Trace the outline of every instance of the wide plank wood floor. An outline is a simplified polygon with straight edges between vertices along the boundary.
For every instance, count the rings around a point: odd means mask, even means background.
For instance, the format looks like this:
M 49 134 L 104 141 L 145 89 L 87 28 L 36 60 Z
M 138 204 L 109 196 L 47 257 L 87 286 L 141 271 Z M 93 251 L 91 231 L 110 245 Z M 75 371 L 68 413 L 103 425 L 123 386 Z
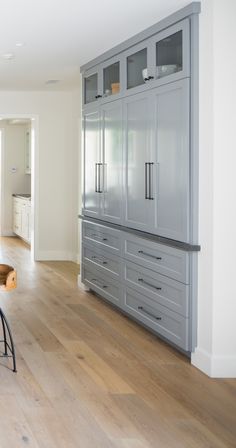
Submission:
M 10 321 L 16 344 L 18 373 L 14 374 L 10 369 L 10 360 L 0 358 L 0 448 L 18 448 L 22 447 L 43 448 L 213 448 L 236 447 L 236 380 L 218 380 L 210 379 L 189 364 L 186 358 L 91 293 L 80 291 L 77 286 L 78 265 L 68 262 L 32 262 L 28 247 L 17 238 L 0 238 L 0 262 L 14 265 L 18 273 L 18 288 L 10 293 L 1 293 L 0 303 Z

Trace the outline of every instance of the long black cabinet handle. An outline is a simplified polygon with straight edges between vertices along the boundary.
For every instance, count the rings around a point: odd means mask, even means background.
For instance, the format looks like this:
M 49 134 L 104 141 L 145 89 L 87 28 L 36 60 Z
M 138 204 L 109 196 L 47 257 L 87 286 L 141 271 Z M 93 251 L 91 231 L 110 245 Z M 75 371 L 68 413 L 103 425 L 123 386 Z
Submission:
M 162 289 L 161 287 L 157 287 L 146 281 L 142 278 L 138 278 L 138 281 L 141 283 L 153 288 L 157 290 L 161 290 Z
M 153 200 L 154 199 L 151 194 L 153 181 L 153 175 L 152 171 L 154 163 L 152 162 L 145 162 L 145 199 L 149 200 Z
M 150 162 L 149 165 L 149 195 L 148 199 L 150 200 L 154 200 L 154 198 L 152 194 L 153 180 L 153 167 L 154 163 L 152 162 Z
M 157 260 L 162 260 L 162 257 L 158 257 L 145 252 L 143 250 L 139 250 L 138 253 L 141 254 L 142 254 L 151 258 L 153 258 Z
M 101 174 L 100 170 L 102 165 L 102 163 L 95 163 L 95 192 L 98 193 L 102 193 L 101 186 Z
M 148 185 L 148 178 L 147 180 L 148 174 L 148 164 L 146 161 L 145 166 L 145 181 L 144 179 L 145 185 L 145 199 L 148 199 L 148 188 L 147 183 Z
M 138 306 L 138 310 L 140 310 L 147 315 L 151 317 L 157 319 L 155 320 L 160 320 L 163 318 L 159 317 L 158 317 L 151 313 L 141 306 Z

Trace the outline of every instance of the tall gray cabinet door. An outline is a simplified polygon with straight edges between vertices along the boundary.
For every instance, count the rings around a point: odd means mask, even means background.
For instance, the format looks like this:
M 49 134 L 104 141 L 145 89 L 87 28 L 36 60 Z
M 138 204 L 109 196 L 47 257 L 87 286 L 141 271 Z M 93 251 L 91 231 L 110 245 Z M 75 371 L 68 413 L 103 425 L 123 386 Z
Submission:
M 128 227 L 132 227 L 141 230 L 150 231 L 153 212 L 153 200 L 150 199 L 149 182 L 148 178 L 150 169 L 153 169 L 153 158 L 150 147 L 152 121 L 150 114 L 150 92 L 145 93 L 125 98 L 123 103 L 124 111 L 124 131 L 125 155 L 125 223 Z
M 83 170 L 84 174 L 83 185 L 83 213 L 88 216 L 95 217 L 99 217 L 102 192 L 102 168 L 100 148 L 100 114 L 98 108 L 91 108 L 83 113 Z
M 102 138 L 102 149 L 103 171 L 103 177 L 104 181 L 103 192 L 104 190 L 101 217 L 102 218 L 108 221 L 121 224 L 122 216 L 122 205 L 123 165 L 122 134 L 122 104 L 121 100 L 117 100 L 105 105 L 101 106 Z
M 188 242 L 189 240 L 189 191 L 190 187 L 189 182 L 189 118 L 189 79 L 185 79 L 172 83 L 154 90 L 152 95 L 153 107 L 154 107 L 153 114 L 155 122 L 154 126 L 155 134 L 154 143 L 157 157 L 156 195 L 155 200 L 155 233 L 165 237 Z

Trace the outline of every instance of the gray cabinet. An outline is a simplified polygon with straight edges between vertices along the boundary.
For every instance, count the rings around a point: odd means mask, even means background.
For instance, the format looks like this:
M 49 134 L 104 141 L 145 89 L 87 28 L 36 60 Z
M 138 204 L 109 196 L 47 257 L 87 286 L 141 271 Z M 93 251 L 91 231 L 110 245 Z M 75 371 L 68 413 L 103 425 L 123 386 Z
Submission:
M 166 83 L 171 82 L 190 76 L 190 30 L 189 19 L 185 19 L 159 32 L 137 44 L 131 46 L 126 50 L 117 55 L 110 58 L 86 71 L 83 76 L 83 104 L 85 106 L 92 102 L 97 101 L 101 103 L 114 100 L 119 97 L 135 94 Z
M 102 201 L 101 218 L 111 222 L 120 223 L 122 222 L 122 205 L 123 183 L 123 152 L 122 129 L 122 104 L 120 100 L 118 100 L 101 106 L 102 152 L 102 175 L 103 182 L 102 189 Z
M 83 166 L 84 178 L 83 201 L 83 213 L 91 217 L 95 217 L 117 223 L 121 223 L 122 217 L 123 166 L 122 135 L 122 108 L 120 100 L 101 106 L 92 106 L 84 111 L 83 116 Z
M 152 201 L 148 200 L 150 193 L 148 186 L 148 176 L 150 168 L 153 169 L 154 154 L 152 152 L 151 140 L 152 120 L 150 106 L 150 93 L 146 92 L 141 94 L 128 97 L 123 101 L 124 115 L 124 134 L 125 156 L 125 164 L 124 168 L 125 174 L 125 220 L 124 218 L 125 225 L 145 231 L 149 231 L 154 218 L 154 211 Z
M 189 320 L 177 313 L 173 312 L 167 308 L 152 301 L 146 295 L 140 294 L 130 288 L 125 287 L 124 292 L 124 300 L 126 311 L 136 319 L 143 323 L 146 327 L 150 328 L 161 336 L 170 341 L 187 352 L 189 349 Z
M 152 330 L 157 334 L 165 338 L 184 350 L 188 351 L 192 349 L 192 322 L 191 285 L 189 281 L 190 257 L 182 250 L 155 243 L 133 235 L 124 230 L 120 231 L 111 228 L 112 224 L 99 225 L 92 222 L 88 220 L 82 222 L 82 281 L 91 289 Z
M 86 72 L 83 77 L 83 104 L 86 105 L 96 102 L 101 96 L 100 91 L 101 93 L 101 70 L 100 66 L 97 66 Z
M 100 116 L 98 108 L 92 108 L 83 114 L 83 176 L 84 174 L 83 183 L 83 210 L 86 215 L 96 217 L 100 216 L 101 203 L 102 181 L 102 170 L 100 140 Z
M 185 79 L 156 88 L 151 91 L 129 97 L 124 100 L 125 146 L 125 225 L 169 238 L 181 241 L 189 241 L 189 128 L 189 80 Z
M 189 112 L 189 80 L 185 79 L 155 89 L 152 93 L 152 104 L 153 110 L 151 115 L 154 117 L 154 143 L 156 159 L 156 175 L 154 179 L 154 186 L 153 205 L 155 209 L 155 219 L 153 232 L 165 237 L 181 241 L 189 242 L 189 194 L 190 190 L 189 177 L 189 155 L 190 151 L 189 130 L 190 125 Z
M 197 207 L 198 171 L 197 137 L 198 133 L 197 80 L 198 59 L 197 46 L 199 5 L 195 2 L 95 59 L 81 68 L 83 76 L 83 171 L 84 178 L 82 240 L 82 280 L 88 287 L 157 334 L 186 351 L 192 351 L 196 345 L 196 329 L 197 267 L 196 256 L 191 252 L 200 249 L 197 245 L 198 225 Z

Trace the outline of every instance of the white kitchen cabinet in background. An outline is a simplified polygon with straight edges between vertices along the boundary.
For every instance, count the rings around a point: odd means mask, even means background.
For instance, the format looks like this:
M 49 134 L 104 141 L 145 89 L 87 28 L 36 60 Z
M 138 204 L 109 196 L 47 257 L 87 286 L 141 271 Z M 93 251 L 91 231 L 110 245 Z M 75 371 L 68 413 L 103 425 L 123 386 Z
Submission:
M 13 232 L 17 235 L 19 236 L 27 242 L 30 243 L 31 229 L 31 203 L 29 199 L 25 199 L 20 197 L 13 197 Z

